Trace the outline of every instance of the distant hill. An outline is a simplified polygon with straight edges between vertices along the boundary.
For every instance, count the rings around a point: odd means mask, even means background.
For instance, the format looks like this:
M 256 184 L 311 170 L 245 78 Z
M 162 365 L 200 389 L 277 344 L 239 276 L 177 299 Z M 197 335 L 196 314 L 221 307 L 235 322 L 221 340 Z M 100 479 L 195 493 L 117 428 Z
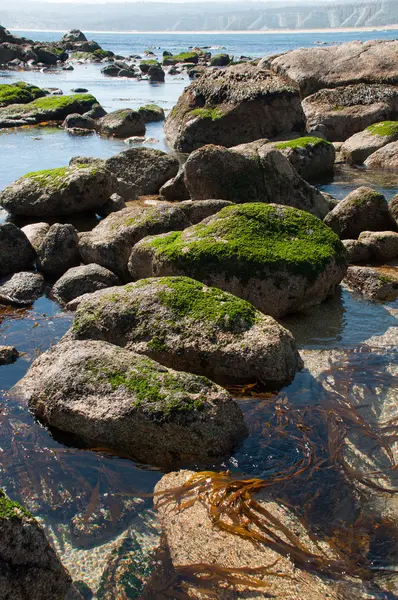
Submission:
M 9 28 L 63 30 L 78 27 L 83 30 L 138 31 L 179 31 L 234 30 L 245 31 L 260 30 L 333 28 L 342 27 L 381 27 L 398 23 L 398 0 L 367 0 L 363 1 L 345 0 L 296 0 L 257 2 L 191 2 L 187 3 L 149 2 L 94 4 L 27 2 L 17 0 L 0 5 L 0 22 Z

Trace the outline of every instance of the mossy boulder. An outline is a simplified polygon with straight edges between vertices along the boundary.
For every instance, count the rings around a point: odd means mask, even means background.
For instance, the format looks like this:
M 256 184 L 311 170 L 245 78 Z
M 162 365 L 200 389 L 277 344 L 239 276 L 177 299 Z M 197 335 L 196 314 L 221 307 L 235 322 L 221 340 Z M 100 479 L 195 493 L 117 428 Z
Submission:
M 354 135 L 344 142 L 341 152 L 344 158 L 351 164 L 363 164 L 368 157 L 376 151 L 392 142 L 398 141 L 398 121 L 382 122 L 369 126 L 365 130 Z
M 138 111 L 141 115 L 145 123 L 152 122 L 157 122 L 165 120 L 165 114 L 162 108 L 155 104 L 149 104 L 140 107 Z
M 140 280 L 122 287 L 115 287 L 83 297 L 79 304 L 70 334 L 75 339 L 99 339 L 124 347 L 140 354 L 144 354 L 171 368 L 207 376 L 219 384 L 254 382 L 260 382 L 269 389 L 278 389 L 292 380 L 301 363 L 293 336 L 271 317 L 262 314 L 246 301 L 216 288 L 212 288 L 187 277 L 165 277 Z
M 97 125 L 99 132 L 102 134 L 115 137 L 126 138 L 135 135 L 140 136 L 145 135 L 145 124 L 140 112 L 127 108 L 125 109 L 120 109 L 107 114 L 105 116 L 98 120 Z
M 257 202 L 284 204 L 305 210 L 321 218 L 325 217 L 329 210 L 329 204 L 319 191 L 301 178 L 284 155 L 265 140 L 240 145 L 229 149 L 219 146 L 208 145 L 197 150 L 190 155 L 184 166 L 184 182 L 192 200 L 215 198 L 225 199 L 236 203 Z
M 0 491 L 0 581 L 1 597 L 16 600 L 55 600 L 66 598 L 72 587 L 72 581 L 70 576 L 59 560 L 54 550 L 47 540 L 43 529 L 37 520 L 23 507 L 18 503 L 9 499 L 1 489 Z
M 144 237 L 174 230 L 179 230 L 188 227 L 190 223 L 183 211 L 177 206 L 159 205 L 151 206 L 133 205 L 111 214 L 102 221 L 90 232 L 85 232 L 80 235 L 79 248 L 82 259 L 86 264 L 95 263 L 103 266 L 119 276 L 123 280 L 128 282 L 131 278 L 128 271 L 128 262 L 133 246 Z
M 231 57 L 227 54 L 223 53 L 225 54 L 216 54 L 212 56 L 210 62 L 210 66 L 224 67 L 230 64 L 231 60 Z
M 356 85 L 345 86 L 334 89 L 323 89 L 304 99 L 302 104 L 307 120 L 307 127 L 314 135 L 318 132 L 328 140 L 333 142 L 344 141 L 371 125 L 387 119 L 398 119 L 398 87 L 378 84 L 368 85 L 364 82 Z
M 163 66 L 171 66 L 175 65 L 179 63 L 187 63 L 198 64 L 199 56 L 197 52 L 182 52 L 176 55 L 166 56 L 163 59 Z
M 321 138 L 312 136 L 306 136 L 286 141 L 274 143 L 274 147 L 282 153 L 289 161 L 300 176 L 307 181 L 318 182 L 328 177 L 333 176 L 335 159 L 335 150 L 333 144 Z
M 185 275 L 232 293 L 250 302 L 265 314 L 276 316 L 299 311 L 322 302 L 331 294 L 344 276 L 347 268 L 345 250 L 337 235 L 315 217 L 303 211 L 279 205 L 255 203 L 223 208 L 219 213 L 181 232 L 173 232 L 142 240 L 133 249 L 129 262 L 129 270 L 133 279 L 155 276 Z
M 56 65 L 59 61 L 63 62 L 68 59 L 68 55 L 64 48 L 55 44 L 44 44 L 40 43 L 34 44 L 33 48 L 32 48 L 37 57 L 38 62 L 43 63 L 47 65 Z
M 398 141 L 393 141 L 371 154 L 365 161 L 365 165 L 368 169 L 372 169 L 376 170 L 380 169 L 392 171 L 396 172 L 398 169 Z
M 20 81 L 13 84 L 0 84 L 0 108 L 5 107 L 11 104 L 23 104 L 31 102 L 36 99 L 45 96 L 45 92 L 36 86 Z
M 298 90 L 281 79 L 264 70 L 252 65 L 238 65 L 222 69 L 212 69 L 191 83 L 180 97 L 176 105 L 167 117 L 165 125 L 166 136 L 171 146 L 182 152 L 189 152 L 207 144 L 217 144 L 229 147 L 263 138 L 271 138 L 294 131 L 301 132 L 305 130 L 305 119 Z
M 70 433 L 86 445 L 112 449 L 127 456 L 158 466 L 207 460 L 228 454 L 234 445 L 246 432 L 242 412 L 227 392 L 203 377 L 171 370 L 146 357 L 102 341 L 73 341 L 62 342 L 36 359 L 26 375 L 18 384 L 14 391 L 28 400 L 30 408 L 41 422 L 59 430 Z
M 99 164 L 76 164 L 70 167 L 63 167 L 29 173 L 21 177 L 3 190 L 0 195 L 0 205 L 12 214 L 39 217 L 68 215 L 86 211 L 94 211 L 102 206 L 118 188 L 116 177 Z
M 387 202 L 384 196 L 375 190 L 363 186 L 353 191 L 337 204 L 337 206 L 325 217 L 324 222 L 342 239 L 356 239 L 364 231 L 383 231 L 393 229 L 395 224 L 390 214 Z
M 63 121 L 68 114 L 76 113 L 83 114 L 91 109 L 98 101 L 90 94 L 73 94 L 75 95 L 55 96 L 49 96 L 37 99 L 26 104 L 13 104 L 6 107 L 0 108 L 0 128 L 30 125 L 47 121 Z
M 139 67 L 141 71 L 143 74 L 147 74 L 149 70 L 152 66 L 160 66 L 157 60 L 153 59 L 145 59 L 140 62 Z
M 0 277 L 17 272 L 32 269 L 36 255 L 35 251 L 27 237 L 18 227 L 11 223 L 0 223 Z

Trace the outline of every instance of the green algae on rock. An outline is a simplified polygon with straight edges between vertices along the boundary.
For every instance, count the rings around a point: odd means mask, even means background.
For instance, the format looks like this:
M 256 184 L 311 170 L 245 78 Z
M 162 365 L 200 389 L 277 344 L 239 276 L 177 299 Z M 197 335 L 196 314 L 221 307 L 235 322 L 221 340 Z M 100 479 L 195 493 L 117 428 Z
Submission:
M 100 339 L 148 356 L 171 368 L 207 376 L 218 383 L 245 382 L 258 382 L 270 389 L 276 389 L 291 381 L 301 364 L 293 336 L 273 319 L 259 312 L 248 302 L 214 287 L 208 287 L 188 277 L 163 277 L 143 280 L 120 287 L 115 287 L 79 298 L 68 307 L 77 308 L 74 323 L 66 338 L 79 339 Z
M 28 372 L 14 389 L 14 393 L 24 396 L 38 419 L 51 427 L 73 434 L 85 445 L 112 449 L 125 455 L 159 466 L 203 460 L 227 454 L 246 432 L 242 412 L 227 392 L 206 378 L 165 368 L 149 358 L 102 341 L 87 341 L 65 340 L 35 360 Z
M 151 276 L 186 275 L 228 291 L 251 302 L 260 310 L 273 316 L 296 311 L 321 302 L 332 292 L 343 277 L 347 267 L 344 247 L 336 235 L 317 218 L 303 211 L 279 205 L 254 203 L 224 208 L 214 216 L 181 232 L 173 232 L 142 240 L 134 247 L 129 262 L 130 275 L 135 279 Z
M 370 132 L 372 135 L 376 135 L 386 137 L 394 136 L 398 135 L 398 121 L 385 121 L 366 127 L 366 131 Z
M 11 104 L 23 104 L 31 102 L 36 99 L 45 96 L 45 92 L 36 86 L 21 81 L 13 84 L 0 84 L 0 108 L 5 107 Z

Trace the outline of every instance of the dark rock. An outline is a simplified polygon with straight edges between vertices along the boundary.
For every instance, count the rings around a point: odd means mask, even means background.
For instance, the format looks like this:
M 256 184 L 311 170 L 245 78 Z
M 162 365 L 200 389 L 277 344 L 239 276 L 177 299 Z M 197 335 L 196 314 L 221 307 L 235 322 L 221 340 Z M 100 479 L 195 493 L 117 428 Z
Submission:
M 19 355 L 19 353 L 16 348 L 12 346 L 8 346 L 0 345 L 0 366 L 10 364 L 14 362 L 18 359 Z M 1 566 L 0 568 L 0 574 L 1 572 Z M 0 575 L 0 581 L 1 579 L 1 573 Z
M 117 77 L 118 76 L 121 69 L 113 64 L 112 65 L 108 65 L 104 67 L 101 71 L 101 73 L 107 76 L 113 77 Z
M 47 276 L 52 278 L 60 276 L 72 267 L 79 265 L 80 261 L 80 256 L 78 248 L 79 241 L 76 229 L 71 224 L 57 224 L 51 226 L 39 249 L 37 257 L 37 268 Z
M 165 78 L 165 73 L 163 69 L 162 69 L 160 65 L 158 66 L 152 65 L 149 69 L 148 71 L 148 75 L 150 82 L 164 82 Z
M 32 268 L 36 255 L 35 251 L 25 234 L 17 227 L 11 223 L 0 223 L 0 278 L 2 276 Z
M 85 35 L 78 29 L 73 29 L 68 32 L 61 38 L 61 42 L 83 42 L 87 41 L 87 39 Z
M 383 263 L 391 261 L 398 258 L 398 232 L 389 231 L 379 232 L 365 231 L 360 234 L 359 239 L 360 242 L 366 245 L 371 253 L 371 258 L 373 261 Z
M 231 57 L 227 54 L 217 54 L 212 56 L 210 62 L 210 66 L 224 67 L 228 65 L 231 61 Z
M 178 201 L 190 199 L 190 195 L 185 184 L 185 171 L 182 166 L 175 177 L 169 180 L 161 187 L 159 191 L 161 198 L 172 201 Z
M 115 193 L 110 198 L 98 211 L 99 216 L 105 217 L 113 213 L 121 210 L 126 208 L 126 204 L 123 198 L 119 194 Z
M 349 264 L 365 263 L 371 261 L 371 251 L 369 247 L 365 244 L 356 239 L 345 239 L 343 241 L 347 254 L 347 259 Z
M 66 129 L 91 130 L 95 130 L 96 126 L 94 119 L 84 115 L 76 114 L 72 114 L 67 116 L 62 125 L 62 127 Z

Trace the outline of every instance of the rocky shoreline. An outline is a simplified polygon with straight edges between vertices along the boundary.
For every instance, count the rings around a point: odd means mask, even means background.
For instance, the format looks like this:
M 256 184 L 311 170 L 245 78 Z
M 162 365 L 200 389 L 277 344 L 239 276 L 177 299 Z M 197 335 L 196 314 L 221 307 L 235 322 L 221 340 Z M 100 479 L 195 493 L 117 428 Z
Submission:
M 398 172 L 398 82 L 394 64 L 397 42 L 376 41 L 293 51 L 277 57 L 235 61 L 228 54 L 212 55 L 200 47 L 176 55 L 164 50 L 161 64 L 155 56 L 120 58 L 88 41 L 78 29 L 67 33 L 59 43 L 40 45 L 0 29 L 0 61 L 10 69 L 69 68 L 74 61 L 104 62 L 103 77 L 147 78 L 149 84 L 164 84 L 165 75 L 186 71 L 192 79 L 168 116 L 155 104 L 107 113 L 86 89 L 64 97 L 23 82 L 0 85 L 0 128 L 55 122 L 73 135 L 90 134 L 126 139 L 145 136 L 147 123 L 165 120 L 164 130 L 173 153 L 135 146 L 106 159 L 76 155 L 59 168 L 27 173 L 0 191 L 0 205 L 9 215 L 0 226 L 0 306 L 12 312 L 28 307 L 48 289 L 73 320 L 68 331 L 52 348 L 40 353 L 8 395 L 56 437 L 67 436 L 73 446 L 114 454 L 166 472 L 153 492 L 164 543 L 161 555 L 142 555 L 139 567 L 129 562 L 140 542 L 121 540 L 122 563 L 115 558 L 96 598 L 123 598 L 259 598 L 275 597 L 305 599 L 395 598 L 396 576 L 384 574 L 373 557 L 379 527 L 398 540 L 395 508 L 396 410 L 389 414 L 382 405 L 363 411 L 364 386 L 345 387 L 299 348 L 288 322 L 293 318 L 298 328 L 313 311 L 324 310 L 343 286 L 359 296 L 383 306 L 398 299 L 398 192 L 390 202 L 373 187 L 359 186 L 340 201 L 318 189 L 320 182 L 332 179 L 337 163 L 382 174 Z M 34 516 L 0 492 L 0 588 L 17 600 L 80 600 L 87 597 L 63 567 Z M 254 428 L 258 433 L 252 453 L 268 450 L 271 462 L 278 444 L 296 443 L 297 460 L 287 468 L 257 477 L 235 477 L 224 468 L 236 448 L 250 442 Z M 313 406 L 300 405 L 300 396 L 284 396 L 284 390 L 306 371 L 319 397 Z M 338 503 L 343 490 L 349 501 L 325 524 L 326 495 Z M 0 345 L 0 366 L 20 360 L 18 347 Z M 68 220 L 87 214 L 98 224 L 79 232 Z M 384 402 L 396 409 L 395 385 L 390 381 Z M 129 597 L 120 583 L 126 572 L 135 586 Z M 96 491 L 90 502 L 95 504 L 80 524 L 83 530 L 95 512 Z M 353 368 L 349 360 L 340 367 L 348 379 Z M 253 415 L 245 408 L 243 398 L 250 399 Z M 396 345 L 394 326 L 388 348 Z M 42 581 L 29 591 L 34 577 Z M 366 515 L 361 505 L 373 507 Z

